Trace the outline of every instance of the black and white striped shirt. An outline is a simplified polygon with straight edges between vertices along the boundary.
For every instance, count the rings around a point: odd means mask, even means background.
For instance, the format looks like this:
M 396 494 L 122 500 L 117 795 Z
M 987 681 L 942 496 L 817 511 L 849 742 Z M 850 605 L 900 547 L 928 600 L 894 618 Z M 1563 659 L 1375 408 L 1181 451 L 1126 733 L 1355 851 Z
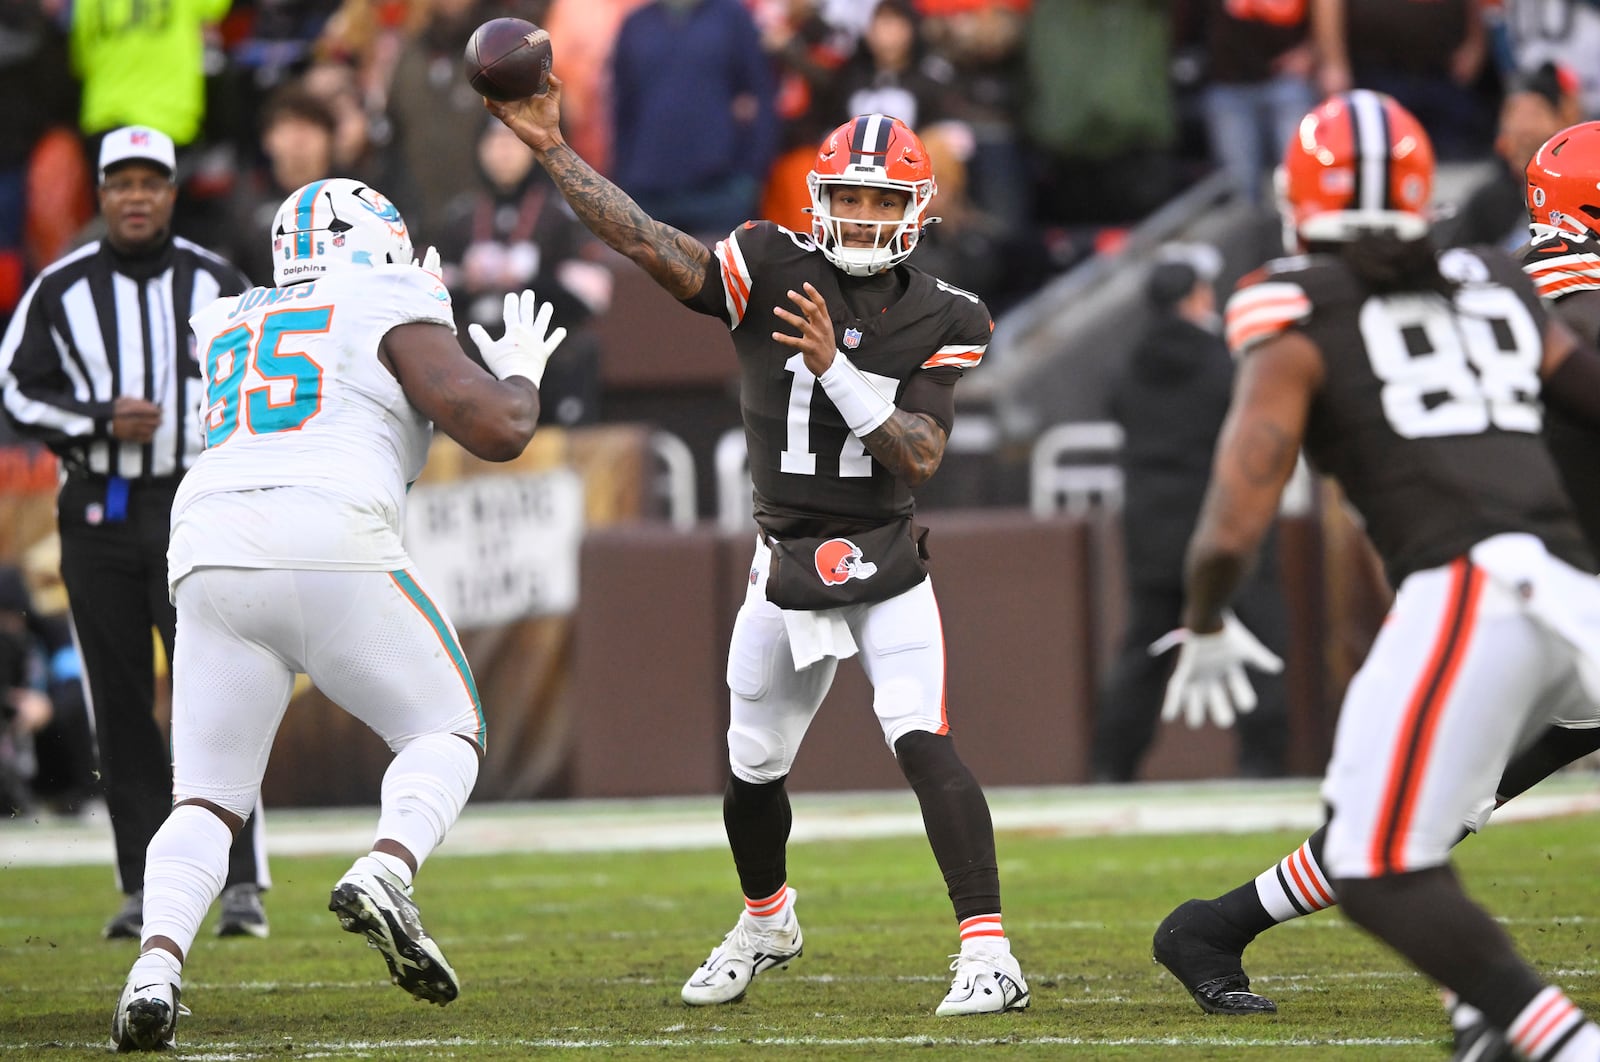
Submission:
M 242 293 L 249 285 L 243 274 L 222 258 L 178 236 L 160 253 L 148 258 L 130 258 L 116 253 L 105 240 L 88 244 L 47 267 L 26 291 L 0 344 L 0 401 L 19 433 L 43 441 L 60 456 L 70 473 L 144 479 L 182 474 L 202 450 L 200 370 L 188 321 L 192 314 L 218 297 Z M 139 396 L 162 407 L 161 425 L 150 443 L 119 442 L 110 435 L 114 400 L 119 396 Z

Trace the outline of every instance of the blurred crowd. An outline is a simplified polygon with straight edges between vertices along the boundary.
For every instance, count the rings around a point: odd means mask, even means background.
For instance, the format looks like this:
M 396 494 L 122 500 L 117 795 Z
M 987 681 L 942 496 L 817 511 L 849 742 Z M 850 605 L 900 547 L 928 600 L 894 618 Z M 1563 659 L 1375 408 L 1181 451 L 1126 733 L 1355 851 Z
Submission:
M 494 313 L 494 293 L 529 283 L 558 300 L 564 324 L 606 312 L 611 289 L 597 247 L 548 189 L 522 147 L 495 127 L 461 74 L 462 47 L 475 26 L 510 13 L 550 29 L 571 144 L 659 218 L 709 239 L 756 215 L 808 230 L 803 176 L 823 133 L 856 112 L 892 112 L 920 130 L 936 158 L 941 222 L 925 242 L 921 265 L 1004 309 L 1215 168 L 1232 174 L 1243 196 L 1270 202 L 1270 167 L 1299 115 L 1324 94 L 1357 85 L 1388 90 L 1426 123 L 1443 159 L 1491 158 L 1502 99 L 1527 74 L 1549 63 L 1561 70 L 1577 117 L 1600 110 L 1600 6 L 1588 0 L 231 0 L 0 0 L 0 81 L 15 102 L 0 115 L 0 311 L 8 312 L 31 274 L 81 238 L 93 215 L 91 159 L 100 134 L 124 124 L 154 125 L 180 145 L 179 232 L 231 258 L 257 283 L 271 279 L 266 229 L 276 204 L 294 187 L 326 175 L 356 176 L 402 205 L 419 245 L 440 246 L 463 321 Z M 560 416 L 569 424 L 593 414 L 579 403 Z
M 96 232 L 93 163 L 101 136 L 126 124 L 152 125 L 179 145 L 177 231 L 232 260 L 256 283 L 271 283 L 268 228 L 277 205 L 292 189 L 325 176 L 351 176 L 376 186 L 403 208 L 417 246 L 438 246 L 461 325 L 498 320 L 501 292 L 530 285 L 554 303 L 580 354 L 551 362 L 546 417 L 567 426 L 597 419 L 599 379 L 587 322 L 608 312 L 612 265 L 516 139 L 489 118 L 460 71 L 464 45 L 476 25 L 503 14 L 527 18 L 551 31 L 569 142 L 659 219 L 711 240 L 752 216 L 810 231 L 804 178 L 822 135 L 853 114 L 881 110 L 914 125 L 933 154 L 940 191 L 916 264 L 956 285 L 980 292 L 997 315 L 1082 258 L 1112 248 L 1121 234 L 1190 184 L 1220 170 L 1243 197 L 1270 208 L 1272 167 L 1301 115 L 1325 94 L 1359 86 L 1391 92 L 1427 126 L 1443 161 L 1483 161 L 1488 175 L 1447 223 L 1449 240 L 1518 244 L 1525 234 L 1521 171 L 1534 149 L 1560 127 L 1600 115 L 1600 0 L 96 0 L 0 0 L 0 256 L 0 326 L 36 271 Z M 0 669 L 7 685 L 0 727 L 0 804 L 79 807 L 93 788 L 74 653 L 51 609 L 36 609 L 16 572 L 0 572 Z

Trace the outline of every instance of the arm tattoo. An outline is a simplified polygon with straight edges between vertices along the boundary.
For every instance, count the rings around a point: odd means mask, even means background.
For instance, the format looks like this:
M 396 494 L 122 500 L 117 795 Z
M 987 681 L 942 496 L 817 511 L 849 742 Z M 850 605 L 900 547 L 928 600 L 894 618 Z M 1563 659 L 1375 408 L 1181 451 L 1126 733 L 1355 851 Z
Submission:
M 711 254 L 704 244 L 683 232 L 654 220 L 617 186 L 598 173 L 564 143 L 540 155 L 540 161 L 582 222 L 604 242 L 637 263 L 675 298 L 690 298 L 701 289 Z
M 917 486 L 929 479 L 941 463 L 947 439 L 946 433 L 931 417 L 920 413 L 909 413 L 897 408 L 886 421 L 862 439 L 874 458 L 911 486 Z

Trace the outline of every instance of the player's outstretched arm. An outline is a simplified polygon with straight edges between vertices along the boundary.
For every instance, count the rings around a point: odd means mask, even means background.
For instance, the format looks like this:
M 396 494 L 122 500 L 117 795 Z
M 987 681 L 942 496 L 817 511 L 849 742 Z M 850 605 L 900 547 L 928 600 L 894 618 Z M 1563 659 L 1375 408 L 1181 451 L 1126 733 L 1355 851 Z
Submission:
M 1219 437 L 1205 501 L 1187 552 L 1184 628 L 1205 634 L 1221 630 L 1228 602 L 1253 563 L 1258 549 L 1276 516 L 1280 495 L 1296 465 L 1311 402 L 1323 376 L 1322 357 L 1314 344 L 1300 333 L 1290 331 L 1262 344 L 1241 360 L 1230 410 Z
M 398 325 L 384 336 L 379 354 L 398 380 L 412 405 L 473 455 L 491 461 L 509 461 L 520 455 L 533 435 L 540 409 L 539 393 L 534 381 L 519 375 L 498 380 L 466 356 L 453 333 L 441 324 L 418 322 Z
M 633 260 L 675 298 L 686 299 L 700 292 L 712 257 L 708 248 L 697 239 L 651 218 L 623 191 L 591 167 L 566 144 L 559 129 L 562 82 L 552 74 L 546 95 L 506 102 L 485 99 L 485 107 L 529 146 L 577 215 L 593 233 L 609 246 Z

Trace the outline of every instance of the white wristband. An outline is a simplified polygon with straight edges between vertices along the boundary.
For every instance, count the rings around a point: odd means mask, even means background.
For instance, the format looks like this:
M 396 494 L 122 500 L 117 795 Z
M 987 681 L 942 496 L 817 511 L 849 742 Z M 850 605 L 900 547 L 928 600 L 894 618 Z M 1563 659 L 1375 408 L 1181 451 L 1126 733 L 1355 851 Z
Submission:
M 828 397 L 838 409 L 852 432 L 858 437 L 864 437 L 886 421 L 895 411 L 895 404 L 880 393 L 872 383 L 843 352 L 836 350 L 834 361 L 828 370 L 818 377 Z

